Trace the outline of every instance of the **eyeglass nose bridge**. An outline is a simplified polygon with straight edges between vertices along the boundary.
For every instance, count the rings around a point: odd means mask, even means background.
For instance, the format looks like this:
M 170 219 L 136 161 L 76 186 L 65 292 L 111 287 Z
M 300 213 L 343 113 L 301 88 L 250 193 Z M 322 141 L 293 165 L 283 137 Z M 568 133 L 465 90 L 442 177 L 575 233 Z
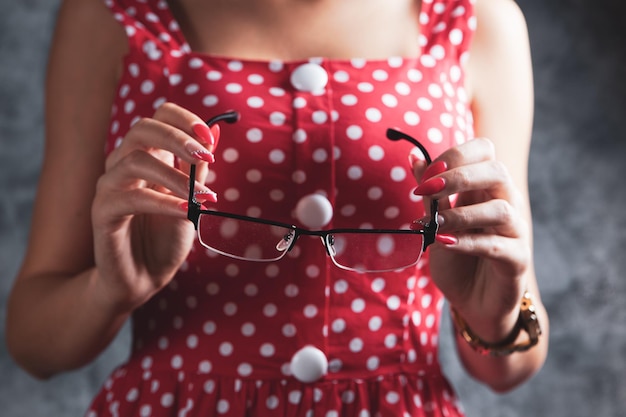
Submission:
M 280 241 L 276 244 L 276 248 L 278 251 L 286 253 L 291 251 L 295 245 L 298 238 L 299 234 L 296 229 L 292 229 L 290 232 L 283 236 Z
M 325 233 L 325 234 L 320 235 L 320 237 L 328 255 L 332 258 L 334 259 L 334 258 L 337 254 L 337 252 L 334 245 L 335 241 L 334 237 L 333 235 L 329 233 Z

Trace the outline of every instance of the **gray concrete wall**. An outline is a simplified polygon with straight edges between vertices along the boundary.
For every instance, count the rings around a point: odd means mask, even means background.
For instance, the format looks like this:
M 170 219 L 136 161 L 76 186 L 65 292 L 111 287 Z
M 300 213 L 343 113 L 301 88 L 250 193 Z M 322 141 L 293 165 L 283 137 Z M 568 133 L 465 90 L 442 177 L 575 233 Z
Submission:
M 626 118 L 626 9 L 619 0 L 519 0 L 528 20 L 533 51 L 536 82 L 536 118 L 530 176 L 536 242 L 535 257 L 544 299 L 552 319 L 551 352 L 545 367 L 529 384 L 501 397 L 472 382 L 463 374 L 453 352 L 447 323 L 443 328 L 442 361 L 463 400 L 469 417 L 567 416 L 572 417 L 614 417 L 626 415 L 626 212 L 626 130 L 623 125 Z M 129 340 L 127 327 L 95 364 L 44 383 L 33 380 L 13 364 L 4 346 L 4 319 L 7 294 L 24 252 L 32 203 L 43 150 L 42 90 L 47 50 L 59 0 L 0 1 L 0 307 L 0 415 L 10 417 L 52 417 L 79 416 L 114 365 L 125 357 Z

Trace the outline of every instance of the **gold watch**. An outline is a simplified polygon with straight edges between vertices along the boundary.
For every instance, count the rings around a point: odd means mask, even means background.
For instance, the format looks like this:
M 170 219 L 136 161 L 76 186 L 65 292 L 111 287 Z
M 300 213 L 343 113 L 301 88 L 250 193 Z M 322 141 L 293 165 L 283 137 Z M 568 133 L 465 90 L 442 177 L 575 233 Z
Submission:
M 502 356 L 509 355 L 515 352 L 521 352 L 526 351 L 537 344 L 540 336 L 542 332 L 536 312 L 536 308 L 532 300 L 532 296 L 527 290 L 522 297 L 519 316 L 515 326 L 511 333 L 504 340 L 494 343 L 488 343 L 480 339 L 469 327 L 456 311 L 454 308 L 451 308 L 452 317 L 456 328 L 461 336 L 474 350 L 483 355 L 496 356 Z M 515 343 L 522 329 L 528 334 L 528 340 L 521 343 Z

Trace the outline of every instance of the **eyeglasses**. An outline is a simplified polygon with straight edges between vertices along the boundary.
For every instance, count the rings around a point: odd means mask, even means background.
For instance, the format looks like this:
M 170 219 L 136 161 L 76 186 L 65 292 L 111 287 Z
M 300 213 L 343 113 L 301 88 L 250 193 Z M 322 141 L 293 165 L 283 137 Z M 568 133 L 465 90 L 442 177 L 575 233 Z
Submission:
M 215 253 L 239 260 L 258 262 L 273 262 L 279 260 L 292 250 L 300 236 L 319 236 L 333 263 L 341 269 L 358 272 L 387 272 L 400 270 L 416 265 L 425 249 L 434 242 L 438 227 L 437 219 L 438 200 L 431 200 L 431 220 L 418 230 L 396 229 L 363 229 L 341 228 L 325 230 L 308 230 L 286 223 L 213 210 L 204 210 L 195 197 L 195 188 L 196 166 L 191 164 L 188 206 L 188 218 L 197 230 L 199 242 L 206 248 Z M 397 130 L 388 129 L 385 136 L 392 141 L 406 140 L 421 150 L 427 164 L 432 162 L 427 150 L 415 139 Z M 210 126 L 220 121 L 235 123 L 239 118 L 239 113 L 231 111 L 215 116 L 206 122 Z

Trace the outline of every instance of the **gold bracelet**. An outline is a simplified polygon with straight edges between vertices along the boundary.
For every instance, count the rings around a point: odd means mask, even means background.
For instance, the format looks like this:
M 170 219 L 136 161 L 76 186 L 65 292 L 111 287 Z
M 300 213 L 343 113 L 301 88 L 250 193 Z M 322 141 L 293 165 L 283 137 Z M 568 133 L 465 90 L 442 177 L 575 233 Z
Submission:
M 496 356 L 502 356 L 509 355 L 515 352 L 521 352 L 526 351 L 537 344 L 540 336 L 542 332 L 536 312 L 536 308 L 532 301 L 532 297 L 529 292 L 525 292 L 522 299 L 518 319 L 512 332 L 503 340 L 495 343 L 489 343 L 482 340 L 474 333 L 456 311 L 454 308 L 451 308 L 452 317 L 456 328 L 461 336 L 474 350 L 483 355 Z M 515 343 L 522 329 L 529 335 L 528 340 L 517 344 Z

